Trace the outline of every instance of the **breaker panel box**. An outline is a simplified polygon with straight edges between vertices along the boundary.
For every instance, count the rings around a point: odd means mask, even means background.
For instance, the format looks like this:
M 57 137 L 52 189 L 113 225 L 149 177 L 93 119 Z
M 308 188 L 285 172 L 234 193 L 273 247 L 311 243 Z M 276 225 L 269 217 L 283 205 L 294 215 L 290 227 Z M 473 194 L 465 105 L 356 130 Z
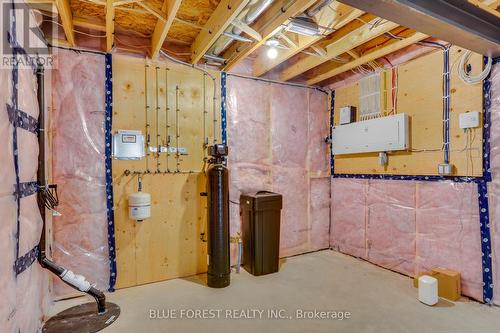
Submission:
M 382 117 L 343 125 L 334 127 L 332 134 L 332 151 L 334 155 L 363 153 L 374 152 L 383 152 L 403 150 L 409 149 L 409 116 L 403 113 L 390 116 Z

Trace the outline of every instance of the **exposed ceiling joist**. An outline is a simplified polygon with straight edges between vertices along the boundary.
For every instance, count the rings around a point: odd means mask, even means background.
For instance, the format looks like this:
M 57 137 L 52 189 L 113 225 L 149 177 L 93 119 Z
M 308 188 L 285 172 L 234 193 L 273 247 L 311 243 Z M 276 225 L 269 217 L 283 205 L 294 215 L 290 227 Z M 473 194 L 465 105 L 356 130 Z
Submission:
M 398 26 L 398 24 L 392 22 L 386 21 L 376 26 L 372 26 L 380 19 L 376 18 L 371 21 L 358 28 L 346 35 L 334 41 L 325 47 L 327 55 L 324 57 L 312 57 L 310 56 L 300 60 L 287 68 L 280 75 L 280 80 L 287 81 L 299 75 L 352 49 L 372 39 L 392 30 Z
M 115 6 L 115 7 L 139 2 L 143 1 L 145 0 L 116 0 L 113 2 L 113 6 Z
M 179 8 L 181 4 L 182 0 L 165 0 L 162 8 L 162 12 L 166 14 L 166 19 L 165 21 L 159 18 L 157 22 L 153 33 L 152 38 L 151 58 L 156 58 L 158 55 L 166 38 L 172 24 Z M 145 8 L 144 9 L 148 10 L 143 2 L 137 3 Z
M 75 46 L 75 40 L 73 28 L 73 23 L 71 9 L 69 4 L 69 0 L 55 0 L 55 3 L 60 16 L 64 32 L 67 40 L 70 46 Z
M 113 0 L 107 0 L 106 11 L 106 52 L 110 52 L 112 50 L 114 41 L 114 13 L 115 13 L 113 4 Z
M 217 7 L 206 23 L 203 30 L 198 35 L 192 45 L 191 52 L 191 63 L 195 64 L 199 61 L 212 45 L 223 33 L 226 29 L 246 5 L 249 0 L 222 0 Z
M 499 5 L 498 4 L 500 1 L 496 1 L 497 6 L 494 6 L 495 2 L 491 3 L 488 6 L 488 2 L 476 0 L 468 0 L 469 2 L 482 10 L 483 10 L 499 18 L 500 18 L 500 12 L 499 12 L 493 8 L 495 8 Z
M 263 39 L 252 43 L 246 43 L 236 42 L 231 45 L 227 51 L 223 53 L 223 58 L 229 59 L 224 68 L 226 71 L 231 69 L 249 55 L 261 46 L 265 41 L 276 33 L 281 29 L 282 25 L 287 23 L 290 17 L 293 17 L 303 12 L 314 4 L 317 0 L 302 0 L 296 1 L 289 5 L 290 1 L 288 0 L 276 0 L 264 14 L 259 17 L 252 27 L 262 35 Z
M 317 36 L 311 36 L 297 35 L 297 42 L 298 46 L 296 48 L 280 49 L 277 59 L 269 59 L 263 51 L 257 58 L 254 64 L 254 76 L 260 76 L 264 74 L 293 56 L 313 45 L 325 37 L 323 35 Z M 317 14 L 317 21 L 320 26 L 325 26 L 330 27 L 336 30 L 339 29 L 354 19 L 362 15 L 363 12 L 346 5 L 336 2 L 331 7 L 328 6 L 323 8 L 321 12 Z
M 307 84 L 314 85 L 320 82 L 337 75 L 357 67 L 366 63 L 372 61 L 404 48 L 418 42 L 424 40 L 430 36 L 418 32 L 407 38 L 397 41 L 391 43 L 386 46 L 378 48 L 371 52 L 363 55 L 356 59 L 347 63 L 327 71 L 319 74 L 307 80 Z
M 98 31 L 105 32 L 106 31 L 106 27 L 105 23 L 101 20 L 91 20 L 86 18 L 78 17 L 73 17 L 73 24 L 78 27 L 90 29 Z

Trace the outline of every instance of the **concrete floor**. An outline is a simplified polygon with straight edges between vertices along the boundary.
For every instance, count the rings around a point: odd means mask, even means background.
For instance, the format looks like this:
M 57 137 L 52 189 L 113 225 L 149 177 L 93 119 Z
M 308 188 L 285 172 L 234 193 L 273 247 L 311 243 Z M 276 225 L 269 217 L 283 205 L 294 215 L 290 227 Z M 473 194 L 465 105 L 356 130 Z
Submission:
M 242 270 L 241 274 L 233 274 L 230 287 L 223 289 L 212 289 L 203 285 L 203 276 L 174 280 L 121 290 L 109 295 L 109 301 L 117 303 L 121 308 L 121 314 L 117 321 L 102 332 L 108 333 L 151 332 L 300 332 L 450 332 L 499 332 L 500 322 L 500 308 L 487 306 L 465 299 L 454 303 L 442 300 L 435 308 L 424 305 L 417 300 L 417 290 L 413 288 L 411 279 L 354 258 L 331 251 L 327 250 L 285 259 L 279 273 L 255 278 Z M 220 319 L 150 319 L 150 310 L 159 310 L 160 316 L 167 316 L 170 310 L 176 310 L 177 317 L 194 315 L 191 311 L 180 312 L 184 310 L 198 310 L 211 309 L 205 316 L 220 316 Z M 333 311 L 328 316 L 340 315 L 339 311 L 350 311 L 350 319 L 296 319 L 297 310 Z M 51 314 L 88 300 L 84 297 L 55 303 L 51 310 Z M 268 309 L 282 310 L 282 319 L 268 319 Z M 257 310 L 263 310 L 261 319 Z

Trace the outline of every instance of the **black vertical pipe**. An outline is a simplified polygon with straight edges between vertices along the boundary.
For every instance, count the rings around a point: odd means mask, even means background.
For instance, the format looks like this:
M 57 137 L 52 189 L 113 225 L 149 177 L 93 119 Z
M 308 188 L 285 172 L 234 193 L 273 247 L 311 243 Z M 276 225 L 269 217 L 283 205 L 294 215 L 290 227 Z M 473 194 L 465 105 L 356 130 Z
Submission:
M 44 80 L 44 67 L 39 64 L 36 71 L 37 83 L 37 94 L 39 110 L 39 114 L 38 118 L 39 126 L 38 136 L 39 152 L 37 176 L 38 184 L 40 187 L 45 188 L 47 184 L 46 183 L 45 158 L 45 102 L 44 95 L 45 97 Z M 46 234 L 45 230 L 46 220 L 44 200 L 42 196 L 42 191 L 38 191 L 37 196 L 39 209 L 40 211 L 43 224 L 41 237 L 39 244 L 39 261 L 46 257 Z
M 207 282 L 209 287 L 218 288 L 222 288 L 230 285 L 230 260 L 229 247 L 230 243 L 229 230 L 229 193 L 228 184 L 229 178 L 228 171 L 224 164 L 224 157 L 212 152 L 211 155 L 216 157 L 210 160 L 210 165 L 207 171 L 208 221 L 208 267 Z M 225 152 L 227 155 L 227 147 L 224 146 Z
M 38 184 L 40 188 L 37 194 L 38 204 L 42 221 L 42 230 L 39 242 L 39 254 L 38 261 L 43 268 L 47 269 L 62 279 L 67 270 L 52 261 L 46 257 L 46 243 L 45 239 L 46 231 L 46 209 L 42 192 L 44 191 L 48 191 L 47 185 L 45 165 L 46 154 L 45 149 L 45 104 L 44 73 L 44 67 L 40 64 L 38 64 L 36 72 L 37 82 L 37 96 L 39 108 L 39 115 L 38 119 L 39 125 L 38 137 L 39 151 L 37 176 Z M 89 287 L 91 288 L 85 292 L 96 299 L 98 314 L 104 314 L 106 311 L 106 300 L 103 292 L 94 287 Z M 73 288 L 78 289 L 69 282 L 62 280 L 67 284 Z

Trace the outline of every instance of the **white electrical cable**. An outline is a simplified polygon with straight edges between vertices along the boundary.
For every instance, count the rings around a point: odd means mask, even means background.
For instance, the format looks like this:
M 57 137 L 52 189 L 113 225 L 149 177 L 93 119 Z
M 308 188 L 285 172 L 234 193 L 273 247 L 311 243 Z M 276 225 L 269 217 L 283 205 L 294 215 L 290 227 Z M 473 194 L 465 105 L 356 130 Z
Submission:
M 489 74 L 491 70 L 492 64 L 492 58 L 488 56 L 488 60 L 484 70 L 479 74 L 475 76 L 471 75 L 471 74 L 466 72 L 466 66 L 471 55 L 473 51 L 466 51 L 462 57 L 461 56 L 460 63 L 458 69 L 458 73 L 463 82 L 470 84 L 477 84 L 485 80 Z

